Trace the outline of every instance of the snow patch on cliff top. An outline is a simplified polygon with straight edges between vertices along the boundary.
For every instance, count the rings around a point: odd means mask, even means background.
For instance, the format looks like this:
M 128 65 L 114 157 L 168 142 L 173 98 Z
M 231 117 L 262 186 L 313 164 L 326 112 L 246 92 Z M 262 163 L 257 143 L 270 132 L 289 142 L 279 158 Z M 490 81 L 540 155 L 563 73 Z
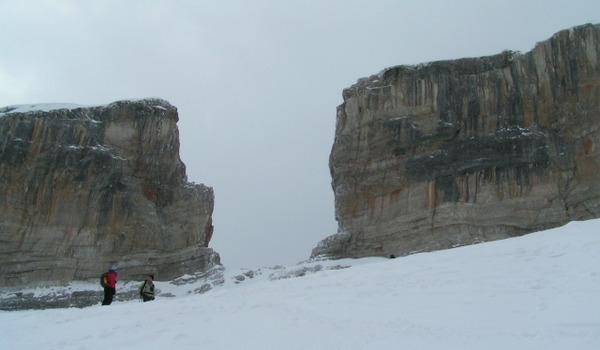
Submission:
M 53 110 L 64 109 L 73 109 L 85 107 L 81 105 L 66 103 L 42 103 L 40 104 L 31 104 L 13 105 L 0 108 L 0 116 L 10 113 L 26 113 L 36 111 L 48 112 Z
M 55 110 L 65 109 L 70 110 L 81 108 L 96 108 L 109 107 L 112 105 L 122 103 L 145 103 L 154 108 L 165 110 L 169 107 L 173 107 L 170 103 L 164 99 L 151 97 L 152 98 L 130 99 L 122 100 L 103 105 L 83 105 L 68 103 L 47 103 L 27 104 L 13 105 L 2 107 L 0 107 L 0 117 L 7 115 L 5 114 L 16 113 L 43 112 L 49 112 Z

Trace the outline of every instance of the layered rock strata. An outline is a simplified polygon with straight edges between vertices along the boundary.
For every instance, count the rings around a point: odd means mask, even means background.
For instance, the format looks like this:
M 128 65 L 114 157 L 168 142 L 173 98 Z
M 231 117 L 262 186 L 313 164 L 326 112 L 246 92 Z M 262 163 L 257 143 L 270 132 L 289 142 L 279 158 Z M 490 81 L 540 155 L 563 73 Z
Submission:
M 376 75 L 361 80 L 343 92 L 344 103 L 338 107 L 335 137 L 330 159 L 338 233 L 322 241 L 313 251 L 313 256 L 348 257 L 403 255 L 516 236 L 561 225 L 573 221 L 600 217 L 600 25 L 588 24 L 560 32 L 525 54 L 507 51 L 494 56 L 389 68 Z
M 121 278 L 143 278 L 146 273 L 153 273 L 160 279 L 170 279 L 192 271 L 202 270 L 219 263 L 219 256 L 208 247 L 213 231 L 212 218 L 214 195 L 212 188 L 187 182 L 185 166 L 179 158 L 178 114 L 176 108 L 164 100 L 148 99 L 136 101 L 122 101 L 99 107 L 48 108 L 28 110 L 22 106 L 0 108 L 0 285 L 21 285 L 39 281 L 56 281 L 96 277 L 112 265 L 119 267 Z

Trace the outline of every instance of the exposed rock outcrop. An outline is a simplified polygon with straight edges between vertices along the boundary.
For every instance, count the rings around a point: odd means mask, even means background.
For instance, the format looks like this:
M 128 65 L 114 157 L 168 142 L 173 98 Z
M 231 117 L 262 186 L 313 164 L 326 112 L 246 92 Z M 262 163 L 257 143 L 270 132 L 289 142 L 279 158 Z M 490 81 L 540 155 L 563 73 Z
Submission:
M 588 24 L 560 32 L 525 54 L 507 51 L 495 56 L 436 62 L 414 66 L 396 66 L 364 80 L 343 91 L 344 103 L 338 107 L 335 139 L 330 158 L 330 167 L 335 198 L 338 233 L 322 241 L 313 251 L 313 256 L 349 257 L 403 255 L 516 236 L 565 224 L 570 221 L 600 217 L 600 25 Z
M 120 278 L 141 278 L 152 271 L 161 280 L 174 278 L 189 272 L 205 269 L 219 263 L 219 256 L 207 246 L 213 233 L 212 218 L 214 196 L 212 188 L 187 182 L 185 167 L 179 157 L 178 115 L 176 108 L 164 100 L 148 99 L 136 101 L 122 101 L 99 107 L 61 108 L 24 111 L 22 106 L 0 108 L 0 277 L 0 285 L 21 285 L 39 281 L 57 281 L 95 277 L 112 265 L 120 267 Z

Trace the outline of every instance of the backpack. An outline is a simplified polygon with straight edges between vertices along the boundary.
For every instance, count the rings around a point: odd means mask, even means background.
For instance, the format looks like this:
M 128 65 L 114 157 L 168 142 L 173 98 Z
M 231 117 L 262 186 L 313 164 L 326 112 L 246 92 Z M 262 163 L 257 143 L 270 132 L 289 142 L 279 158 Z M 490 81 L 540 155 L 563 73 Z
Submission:
M 100 278 L 100 284 L 103 288 L 108 287 L 108 279 L 107 272 L 106 272 L 102 274 Z

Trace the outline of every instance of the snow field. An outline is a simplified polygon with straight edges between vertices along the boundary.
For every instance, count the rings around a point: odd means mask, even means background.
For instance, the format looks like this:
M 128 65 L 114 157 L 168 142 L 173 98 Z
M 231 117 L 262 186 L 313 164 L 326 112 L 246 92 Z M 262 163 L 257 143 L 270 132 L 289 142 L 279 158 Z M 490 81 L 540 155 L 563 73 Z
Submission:
M 349 266 L 343 269 L 324 270 L 301 277 L 271 280 L 263 273 L 237 285 L 230 282 L 237 271 L 227 271 L 227 283 L 206 293 L 168 298 L 159 296 L 155 302 L 116 302 L 107 307 L 98 306 L 82 309 L 58 309 L 39 311 L 0 312 L 0 348 L 5 349 L 178 349 L 382 349 L 546 349 L 597 349 L 600 342 L 600 239 L 597 228 L 600 220 L 571 223 L 564 227 L 516 238 L 388 260 L 378 258 L 304 263 L 308 266 Z M 177 288 L 164 283 L 157 286 L 164 290 Z

